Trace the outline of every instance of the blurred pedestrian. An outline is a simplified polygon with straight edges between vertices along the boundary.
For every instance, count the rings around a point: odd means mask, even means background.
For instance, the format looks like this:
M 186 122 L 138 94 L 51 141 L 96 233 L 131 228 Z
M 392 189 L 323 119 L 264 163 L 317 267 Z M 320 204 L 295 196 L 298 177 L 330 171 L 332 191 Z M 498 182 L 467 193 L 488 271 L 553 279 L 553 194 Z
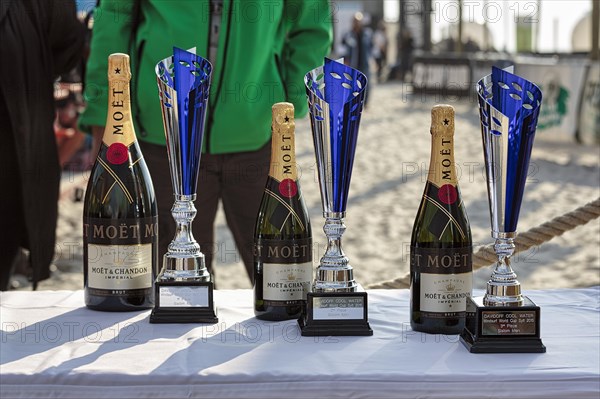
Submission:
M 343 36 L 342 43 L 345 49 L 344 60 L 346 64 L 361 71 L 363 73 L 369 78 L 370 74 L 370 62 L 372 55 L 372 30 L 364 25 L 364 16 L 360 11 L 354 14 L 352 25 L 352 29 Z
M 414 44 L 413 38 L 411 32 L 405 28 L 401 30 L 400 35 L 399 41 L 400 49 L 399 53 L 400 55 L 400 75 L 399 77 L 402 82 L 406 81 L 407 75 L 410 72 L 412 72 L 412 60 L 413 56 Z
M 75 15 L 75 3 L 71 0 L 3 0 L 0 4 L 0 35 L 2 42 L 0 49 L 0 131 L 2 138 L 0 149 L 0 187 L 4 187 L 4 194 L 0 196 L 0 210 L 3 216 L 0 223 L 0 290 L 8 289 L 12 270 L 21 247 L 28 249 L 34 290 L 38 282 L 49 277 L 49 267 L 54 254 L 60 172 L 53 125 L 55 114 L 53 91 L 53 82 L 58 75 L 69 70 L 80 60 L 84 39 L 84 28 Z
M 342 43 L 345 49 L 344 54 L 344 62 L 348 65 L 362 72 L 366 76 L 368 81 L 370 78 L 370 65 L 372 54 L 373 37 L 371 29 L 364 25 L 364 16 L 360 11 L 354 14 L 352 25 L 352 29 L 343 36 Z M 364 107 L 367 108 L 369 97 L 369 87 L 365 93 Z
M 84 150 L 87 136 L 78 129 L 77 123 L 81 104 L 77 98 L 77 94 L 69 87 L 73 84 L 57 83 L 55 89 L 56 115 L 54 124 L 54 128 L 58 152 L 59 162 L 61 169 L 79 170 L 83 170 L 91 164 L 89 159 L 79 161 L 75 160 L 75 155 Z M 73 165 L 78 162 L 80 165 Z
M 377 76 L 378 82 L 382 82 L 383 72 L 387 66 L 387 54 L 388 40 L 385 23 L 384 21 L 379 21 L 377 28 L 373 35 L 373 56 L 375 60 L 377 67 Z

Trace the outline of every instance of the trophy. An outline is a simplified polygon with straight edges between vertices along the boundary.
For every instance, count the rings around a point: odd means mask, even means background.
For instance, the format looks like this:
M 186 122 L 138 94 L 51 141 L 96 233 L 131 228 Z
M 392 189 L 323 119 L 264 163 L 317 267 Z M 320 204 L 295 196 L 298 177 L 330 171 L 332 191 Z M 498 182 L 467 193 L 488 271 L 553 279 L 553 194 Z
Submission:
M 309 106 L 322 203 L 323 215 L 325 219 L 324 231 L 327 237 L 327 248 L 316 271 L 315 279 L 307 296 L 307 306 L 298 322 L 303 336 L 366 336 L 374 334 L 368 323 L 367 294 L 354 280 L 352 267 L 342 249 L 341 238 L 346 228 L 344 220 L 361 115 L 364 103 L 367 79 L 364 74 L 339 62 L 325 58 L 325 64 L 309 72 L 305 77 L 305 83 Z
M 156 304 L 150 316 L 150 323 L 214 323 L 218 322 L 213 303 L 213 284 L 199 245 L 192 236 L 192 222 L 196 214 L 194 203 L 196 193 L 205 118 L 208 101 L 212 67 L 209 61 L 190 52 L 174 47 L 174 55 L 159 62 L 155 69 L 157 77 L 172 182 L 175 200 L 171 211 L 176 223 L 176 233 L 163 259 L 163 268 L 156 280 Z
M 499 260 L 488 283 L 485 297 L 467 298 L 466 325 L 461 335 L 461 341 L 472 353 L 544 353 L 546 349 L 540 338 L 540 308 L 521 293 L 520 283 L 511 267 L 511 257 L 515 248 L 514 241 L 541 101 L 542 93 L 536 85 L 512 73 L 512 66 L 504 70 L 494 67 L 492 73 L 478 82 L 479 105 L 491 219 L 492 236 L 495 240 L 494 248 Z

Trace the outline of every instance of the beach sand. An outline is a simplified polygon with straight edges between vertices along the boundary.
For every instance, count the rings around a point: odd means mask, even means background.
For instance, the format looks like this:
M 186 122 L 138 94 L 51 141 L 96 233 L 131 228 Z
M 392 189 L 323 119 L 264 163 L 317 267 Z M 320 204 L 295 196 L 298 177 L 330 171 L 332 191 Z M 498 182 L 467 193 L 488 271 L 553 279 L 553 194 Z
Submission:
M 475 100 L 411 95 L 411 87 L 397 82 L 374 86 L 368 107 L 363 113 L 350 190 L 343 247 L 353 266 L 356 280 L 363 285 L 404 276 L 409 270 L 408 256 L 412 227 L 425 183 L 430 154 L 430 108 L 437 103 L 448 103 L 456 108 L 455 158 L 460 187 L 470 221 L 474 246 L 492 243 L 478 110 Z M 597 146 L 577 145 L 570 136 L 549 136 L 537 131 L 518 229 L 523 232 L 594 200 L 600 195 L 600 152 Z M 564 287 L 586 287 L 600 284 L 600 220 L 597 219 L 541 246 L 516 255 L 512 262 L 524 290 Z M 59 205 L 60 215 L 57 231 L 57 250 L 52 277 L 38 285 L 41 290 L 81 289 L 83 285 L 82 262 L 82 202 L 73 202 L 73 189 L 86 185 L 86 174 L 64 174 Z M 308 118 L 296 121 L 297 159 L 301 174 L 301 187 L 311 219 L 315 248 L 313 261 L 316 265 L 323 251 L 326 240 L 322 230 L 323 222 L 310 126 Z M 219 289 L 251 288 L 250 283 L 236 253 L 233 240 L 226 226 L 223 214 L 220 210 L 216 222 L 217 251 L 216 278 Z M 475 272 L 474 288 L 484 288 L 492 270 L 489 266 Z M 22 289 L 28 289 L 27 284 L 21 280 Z

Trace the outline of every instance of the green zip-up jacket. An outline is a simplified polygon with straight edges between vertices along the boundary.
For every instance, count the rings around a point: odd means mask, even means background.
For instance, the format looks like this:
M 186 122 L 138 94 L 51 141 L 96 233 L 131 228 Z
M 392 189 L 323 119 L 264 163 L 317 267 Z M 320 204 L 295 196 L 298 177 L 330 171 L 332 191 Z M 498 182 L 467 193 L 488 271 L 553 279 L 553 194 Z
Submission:
M 306 115 L 307 107 L 303 78 L 306 72 L 321 64 L 331 45 L 331 13 L 327 0 L 223 0 L 223 12 L 217 56 L 215 63 L 204 137 L 205 151 L 216 154 L 258 150 L 270 140 L 271 107 L 275 102 L 288 101 L 294 104 L 297 118 Z M 80 126 L 87 132 L 92 125 L 104 126 L 106 120 L 107 106 L 107 60 L 109 54 L 119 52 L 129 53 L 132 59 L 132 103 L 138 138 L 143 141 L 166 145 L 155 73 L 155 64 L 173 54 L 173 46 L 187 49 L 195 47 L 198 55 L 208 58 L 210 0 L 140 0 L 137 30 L 132 34 L 134 0 L 102 0 L 95 13 L 90 55 L 87 66 L 85 92 L 87 107 L 80 120 Z

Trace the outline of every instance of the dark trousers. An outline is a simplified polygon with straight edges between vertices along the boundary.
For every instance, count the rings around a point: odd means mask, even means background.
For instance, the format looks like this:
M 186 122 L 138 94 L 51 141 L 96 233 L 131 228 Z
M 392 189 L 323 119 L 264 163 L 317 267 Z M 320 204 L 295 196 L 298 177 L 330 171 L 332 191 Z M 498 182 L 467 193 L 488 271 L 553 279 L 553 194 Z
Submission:
M 270 142 L 257 151 L 223 154 L 202 154 L 198 179 L 197 198 L 195 202 L 197 214 L 193 222 L 193 234 L 205 256 L 207 268 L 214 276 L 213 259 L 222 260 L 231 256 L 232 248 L 227 248 L 225 242 L 215 242 L 214 223 L 219 201 L 221 199 L 228 226 L 235 240 L 237 251 L 241 257 L 249 277 L 253 282 L 253 242 L 255 224 L 270 165 Z M 174 199 L 166 147 L 158 145 L 140 142 L 142 152 L 151 174 L 158 204 L 159 228 L 159 258 L 162 263 L 162 258 L 175 234 L 175 223 L 170 212 Z
M 0 209 L 2 216 L 0 223 L 0 292 L 9 289 L 11 279 L 21 247 L 27 246 L 27 231 L 23 209 L 23 200 L 21 182 L 21 173 L 17 156 L 21 151 L 17 151 L 8 116 L 8 112 L 2 96 L 0 96 L 0 118 L 2 129 L 2 144 L 0 144 L 0 185 L 4 192 L 0 197 Z

